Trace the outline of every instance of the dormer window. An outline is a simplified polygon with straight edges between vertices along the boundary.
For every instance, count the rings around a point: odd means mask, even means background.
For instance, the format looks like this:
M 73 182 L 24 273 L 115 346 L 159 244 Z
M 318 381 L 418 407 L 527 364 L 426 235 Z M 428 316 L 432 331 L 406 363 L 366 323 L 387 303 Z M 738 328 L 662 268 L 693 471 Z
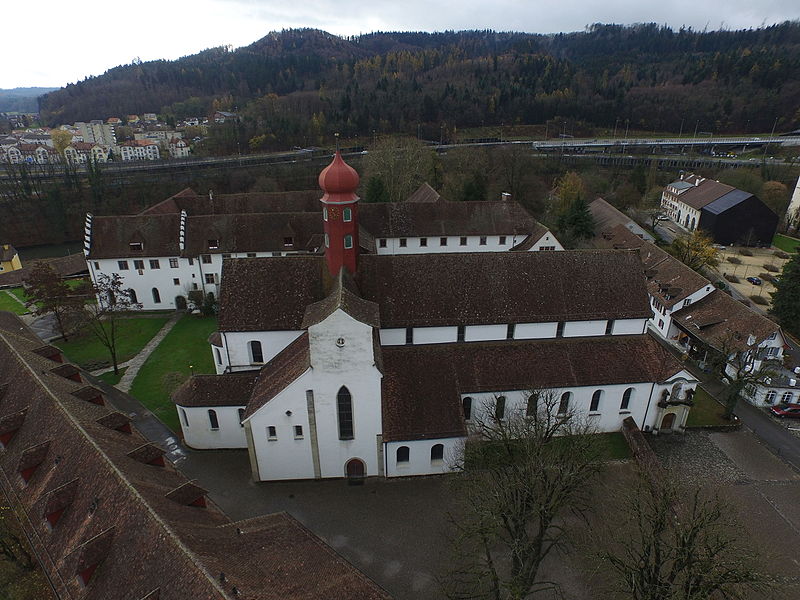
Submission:
M 208 248 L 211 249 L 218 249 L 219 247 L 219 240 L 217 239 L 209 239 L 208 242 Z
M 129 248 L 130 252 L 135 253 L 142 253 L 143 251 L 143 243 L 141 242 L 132 242 L 130 243 L 129 244 Z
M 293 237 L 289 236 L 290 237 L 284 237 L 284 238 L 283 242 L 284 246 L 293 246 Z

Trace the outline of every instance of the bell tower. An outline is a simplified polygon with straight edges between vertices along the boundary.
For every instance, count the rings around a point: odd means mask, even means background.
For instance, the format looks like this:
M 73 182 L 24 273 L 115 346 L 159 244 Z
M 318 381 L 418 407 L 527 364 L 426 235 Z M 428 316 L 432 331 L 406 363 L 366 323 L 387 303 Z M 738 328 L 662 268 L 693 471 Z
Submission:
M 359 177 L 356 171 L 344 162 L 338 149 L 333 160 L 319 175 L 319 184 L 324 193 L 321 201 L 323 208 L 325 255 L 330 274 L 334 276 L 338 275 L 343 266 L 353 275 L 356 270 L 359 245 L 358 234 L 358 197 L 355 193 L 359 183 Z

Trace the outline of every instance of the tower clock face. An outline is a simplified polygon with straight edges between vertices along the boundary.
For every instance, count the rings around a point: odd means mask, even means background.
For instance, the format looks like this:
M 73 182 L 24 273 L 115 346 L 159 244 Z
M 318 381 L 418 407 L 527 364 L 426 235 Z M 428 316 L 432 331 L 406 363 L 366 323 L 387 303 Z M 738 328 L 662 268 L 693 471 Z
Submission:
M 338 220 L 338 218 L 340 214 L 340 209 L 337 207 L 329 207 L 328 212 L 329 220 Z

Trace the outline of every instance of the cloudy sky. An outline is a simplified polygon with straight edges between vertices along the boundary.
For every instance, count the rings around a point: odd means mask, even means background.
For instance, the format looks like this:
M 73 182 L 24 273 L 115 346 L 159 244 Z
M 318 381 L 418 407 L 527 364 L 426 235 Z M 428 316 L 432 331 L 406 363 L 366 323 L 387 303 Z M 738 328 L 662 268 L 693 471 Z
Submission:
M 83 0 L 74 3 L 61 0 L 38 0 L 35 7 L 36 17 L 4 24 L 5 53 L 0 66 L 0 88 L 65 85 L 139 58 L 144 61 L 161 58 L 172 59 L 218 45 L 246 46 L 272 30 L 311 26 L 341 35 L 400 30 L 489 29 L 547 33 L 580 30 L 592 22 L 615 23 L 657 22 L 677 28 L 684 25 L 698 29 L 747 28 L 800 18 L 799 0 L 674 0 L 657 2 L 650 0 L 417 0 L 303 0 L 296 2 L 285 0 L 138 0 L 134 2 Z M 26 14 L 21 3 L 16 14 Z

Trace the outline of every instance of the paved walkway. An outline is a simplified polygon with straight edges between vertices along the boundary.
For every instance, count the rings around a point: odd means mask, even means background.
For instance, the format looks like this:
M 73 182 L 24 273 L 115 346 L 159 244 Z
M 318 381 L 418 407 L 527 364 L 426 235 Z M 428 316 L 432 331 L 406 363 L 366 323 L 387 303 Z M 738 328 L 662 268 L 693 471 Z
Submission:
M 183 314 L 182 312 L 175 312 L 169 320 L 135 357 L 125 363 L 127 370 L 119 382 L 116 386 L 119 390 L 125 392 L 129 391 L 136 376 L 144 363 L 150 355 L 174 326 Z

